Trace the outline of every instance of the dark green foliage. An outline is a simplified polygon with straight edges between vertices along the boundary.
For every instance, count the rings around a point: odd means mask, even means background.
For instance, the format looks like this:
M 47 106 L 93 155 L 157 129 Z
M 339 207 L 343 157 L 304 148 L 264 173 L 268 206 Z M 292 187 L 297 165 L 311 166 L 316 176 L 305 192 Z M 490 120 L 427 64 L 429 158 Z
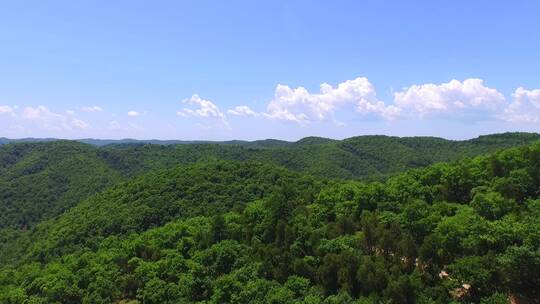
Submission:
M 540 142 L 526 146 L 505 150 L 489 155 L 408 171 L 382 182 L 334 181 L 295 173 L 283 168 L 251 161 L 233 162 L 205 159 L 203 163 L 150 172 L 115 185 L 95 195 L 84 198 L 74 207 L 23 231 L 4 230 L 0 259 L 0 303 L 457 303 L 503 303 L 507 298 L 538 299 L 540 295 Z M 159 166 L 141 155 L 142 162 L 120 157 L 125 163 L 113 160 L 125 150 L 97 150 L 98 157 L 122 179 Z M 9 153 L 10 167 L 26 154 Z M 500 139 L 479 139 L 480 144 L 496 145 Z M 311 138 L 305 145 L 334 144 Z M 156 147 L 137 147 L 144 155 Z M 216 149 L 205 145 L 196 149 Z
M 80 201 L 92 195 L 121 180 L 121 175 L 110 167 L 98 157 L 97 152 L 93 147 L 79 143 L 63 141 L 50 143 L 8 145 L 0 148 L 0 229 L 8 227 L 18 229 L 26 229 L 42 219 L 55 216 L 70 208 Z
M 305 138 L 296 142 L 269 140 L 249 142 L 237 141 L 215 143 L 193 142 L 125 141 L 118 144 L 104 143 L 104 147 L 99 148 L 78 142 L 24 139 L 0 147 L 0 228 L 27 229 L 44 219 L 53 217 L 67 210 L 82 200 L 106 188 L 149 171 L 217 160 L 245 161 L 250 160 L 279 165 L 292 170 L 326 178 L 353 179 L 379 179 L 409 169 L 493 151 L 502 148 L 525 144 L 540 139 L 540 135 L 524 133 L 505 133 L 464 141 L 451 141 L 438 138 L 422 137 L 404 138 L 381 136 L 366 136 L 350 138 L 340 141 L 314 137 Z M 504 196 L 523 197 L 531 194 L 523 192 L 523 185 L 535 182 L 527 172 L 517 171 L 499 179 L 498 186 Z M 460 192 L 452 191 L 452 187 L 460 187 L 459 182 L 466 182 L 468 171 L 459 169 L 456 174 L 449 174 L 444 186 L 448 188 L 446 194 L 450 200 L 468 200 L 469 189 L 465 184 Z M 494 161 L 490 169 L 502 174 L 506 169 Z M 80 140 L 84 142 L 103 145 L 91 140 Z

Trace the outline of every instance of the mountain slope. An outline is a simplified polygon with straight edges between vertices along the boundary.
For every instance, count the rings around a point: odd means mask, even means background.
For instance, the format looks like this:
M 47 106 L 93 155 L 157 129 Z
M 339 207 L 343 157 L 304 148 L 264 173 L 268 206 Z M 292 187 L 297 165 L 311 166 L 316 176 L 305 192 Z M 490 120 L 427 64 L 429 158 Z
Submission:
M 540 138 L 539 134 L 507 133 L 485 136 L 465 141 L 451 141 L 438 138 L 422 137 L 405 138 L 382 136 L 360 136 L 339 141 L 315 137 L 309 137 L 294 143 L 271 140 L 222 144 L 151 145 L 127 144 L 98 147 L 71 141 L 8 144 L 0 147 L 0 228 L 25 229 L 41 221 L 55 216 L 70 208 L 83 199 L 119 182 L 149 171 L 216 160 L 255 161 L 282 166 L 292 170 L 326 178 L 357 179 L 379 179 L 408 169 L 426 166 L 437 162 L 448 161 L 495 151 L 502 148 L 526 144 Z
M 82 202 L 57 218 L 39 225 L 28 234 L 33 237 L 25 244 L 31 248 L 26 248 L 17 255 L 27 252 L 30 256 L 45 259 L 62 253 L 76 251 L 80 246 L 97 248 L 103 238 L 112 235 L 120 235 L 143 231 L 156 226 L 160 226 L 174 219 L 223 213 L 232 210 L 241 210 L 246 203 L 273 195 L 283 186 L 294 188 L 295 193 L 316 189 L 319 183 L 310 178 L 300 176 L 284 169 L 252 162 L 240 163 L 227 163 L 217 161 L 185 167 L 181 166 L 158 172 L 151 172 L 127 182 L 117 185 Z M 0 256 L 4 257 L 11 247 L 23 247 L 21 242 L 18 246 L 8 245 L 2 248 Z M 311 199 L 308 195 L 301 199 Z
M 187 163 L 193 161 L 212 159 L 237 160 L 254 160 L 276 164 L 297 171 L 329 178 L 358 179 L 370 179 L 386 177 L 410 168 L 422 167 L 438 162 L 443 162 L 493 152 L 500 149 L 529 144 L 540 139 L 540 134 L 530 133 L 507 133 L 482 136 L 475 139 L 460 141 L 454 141 L 430 137 L 414 137 L 404 138 L 384 136 L 360 136 L 339 141 L 314 137 L 306 138 L 294 143 L 276 143 L 272 140 L 233 144 L 199 144 L 170 146 L 150 145 L 126 146 L 110 146 L 102 149 L 104 157 L 113 157 L 120 165 L 123 160 L 129 160 L 129 165 L 124 165 L 120 170 L 127 172 L 143 164 L 147 168 L 162 168 L 174 163 Z
M 43 218 L 49 218 L 65 211 L 83 199 L 100 191 L 121 180 L 121 175 L 99 159 L 94 147 L 74 142 L 60 141 L 62 142 L 8 145 L 0 148 L 0 228 L 10 227 L 23 229 L 39 221 Z
M 131 301 L 138 303 L 505 303 L 507 297 L 536 299 L 539 295 L 540 266 L 540 142 L 529 146 L 504 150 L 491 155 L 412 170 L 390 178 L 385 182 L 323 181 L 269 165 L 247 162 L 212 162 L 148 173 L 131 181 L 118 185 L 82 202 L 59 217 L 42 223 L 0 250 L 0 303 L 114 303 Z

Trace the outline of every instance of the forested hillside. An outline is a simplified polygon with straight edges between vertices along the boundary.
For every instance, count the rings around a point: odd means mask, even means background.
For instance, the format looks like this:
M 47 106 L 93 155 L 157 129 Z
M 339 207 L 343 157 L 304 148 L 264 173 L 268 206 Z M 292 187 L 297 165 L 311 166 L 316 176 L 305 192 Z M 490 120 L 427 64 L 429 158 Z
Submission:
M 98 149 L 95 155 L 122 177 L 165 165 L 170 168 L 145 173 L 83 200 L 68 211 L 5 240 L 0 252 L 0 303 L 457 303 L 507 303 L 509 298 L 532 301 L 540 296 L 540 141 L 523 147 L 507 149 L 493 154 L 410 170 L 381 182 L 368 182 L 333 180 L 290 171 L 264 162 L 212 160 L 214 146 L 187 146 L 208 152 L 203 159 L 199 153 L 183 163 L 204 159 L 204 163 L 175 166 L 176 160 L 158 161 L 169 148 L 148 146 Z M 480 138 L 461 148 L 464 155 L 500 145 L 503 137 Z M 372 151 L 350 139 L 350 153 L 371 155 Z M 407 147 L 416 152 L 415 145 L 426 146 L 421 138 L 387 148 Z M 226 155 L 231 158 L 241 155 L 233 147 Z M 134 158 L 119 157 L 127 150 Z M 432 142 L 433 151 L 442 145 Z M 378 156 L 388 150 L 380 148 Z M 337 143 L 343 148 L 347 141 Z
M 32 144 L 28 143 L 3 146 L 0 150 L 0 229 L 8 227 L 16 229 L 25 229 L 36 222 L 40 221 L 43 217 L 48 218 L 59 214 L 68 209 L 81 200 L 102 190 L 109 186 L 122 180 L 122 176 L 97 156 L 97 152 L 93 147 L 73 142 L 55 142 L 44 144 Z
M 42 220 L 55 216 L 72 207 L 82 200 L 108 187 L 149 171 L 216 160 L 255 161 L 282 166 L 292 170 L 325 178 L 358 179 L 379 179 L 412 168 L 423 167 L 437 162 L 448 161 L 495 151 L 502 148 L 523 145 L 539 139 L 540 135 L 525 133 L 506 133 L 485 136 L 465 141 L 451 141 L 438 138 L 420 137 L 405 138 L 381 136 L 361 136 L 340 141 L 314 137 L 309 137 L 293 143 L 273 140 L 256 141 L 252 142 L 236 141 L 213 144 L 149 145 L 135 144 L 131 141 L 104 147 L 98 147 L 72 141 L 58 141 L 33 143 L 25 142 L 0 146 L 0 240 L 6 228 L 18 230 L 30 227 Z

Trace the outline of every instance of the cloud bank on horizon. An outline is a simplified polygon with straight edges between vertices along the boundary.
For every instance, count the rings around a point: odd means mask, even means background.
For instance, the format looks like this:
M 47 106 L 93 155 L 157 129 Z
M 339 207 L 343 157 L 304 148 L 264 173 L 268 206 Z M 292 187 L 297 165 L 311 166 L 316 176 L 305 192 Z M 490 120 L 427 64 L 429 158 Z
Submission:
M 333 87 L 326 83 L 320 84 L 320 93 L 311 93 L 303 87 L 293 88 L 281 84 L 277 86 L 274 97 L 269 103 L 265 112 L 258 113 L 246 106 L 239 106 L 227 112 L 236 115 L 260 115 L 269 119 L 289 121 L 303 125 L 332 118 L 338 110 L 354 110 L 358 115 L 358 119 L 368 115 L 386 120 L 411 119 L 435 119 L 439 118 L 474 121 L 479 120 L 501 120 L 518 123 L 540 123 L 540 89 L 528 90 L 522 87 L 517 88 L 509 100 L 495 89 L 485 85 L 483 80 L 472 78 L 461 81 L 455 79 L 446 83 L 436 84 L 429 83 L 407 87 L 393 93 L 393 103 L 387 103 L 377 99 L 375 87 L 364 77 L 360 77 L 353 80 L 348 80 Z
M 467 123 L 473 123 L 481 121 L 498 121 L 521 125 L 527 124 L 535 126 L 540 123 L 540 89 L 528 89 L 520 86 L 509 96 L 505 96 L 495 88 L 487 86 L 482 79 L 472 78 L 461 80 L 452 80 L 440 84 L 429 83 L 412 85 L 393 92 L 393 100 L 389 101 L 380 100 L 373 84 L 365 76 L 344 81 L 334 86 L 322 82 L 318 92 L 311 92 L 303 87 L 292 88 L 288 85 L 278 84 L 271 99 L 259 109 L 253 109 L 246 105 L 240 104 L 226 110 L 221 109 L 218 101 L 207 100 L 196 94 L 182 100 L 183 107 L 176 112 L 175 119 L 194 119 L 194 126 L 208 129 L 225 127 L 231 129 L 229 121 L 248 118 L 304 128 L 323 122 L 329 122 L 339 127 L 346 127 L 346 123 L 339 120 L 344 113 L 355 121 L 376 120 L 391 122 L 407 120 L 451 120 Z M 91 115 L 103 115 L 108 111 L 97 104 L 81 107 L 79 111 L 66 109 L 62 112 L 54 112 L 44 105 L 33 106 L 5 105 L 0 104 L 0 118 L 4 120 L 9 119 L 9 129 L 16 133 L 32 127 L 52 131 L 65 131 L 71 134 L 77 134 L 78 130 L 104 129 L 109 130 L 144 130 L 145 126 L 131 121 L 122 126 L 117 119 L 110 119 L 107 124 L 93 123 Z M 133 120 L 141 116 L 141 112 L 125 108 L 124 114 L 127 118 Z M 86 112 L 86 121 L 78 116 Z M 152 109 L 145 109 L 144 114 L 151 113 Z

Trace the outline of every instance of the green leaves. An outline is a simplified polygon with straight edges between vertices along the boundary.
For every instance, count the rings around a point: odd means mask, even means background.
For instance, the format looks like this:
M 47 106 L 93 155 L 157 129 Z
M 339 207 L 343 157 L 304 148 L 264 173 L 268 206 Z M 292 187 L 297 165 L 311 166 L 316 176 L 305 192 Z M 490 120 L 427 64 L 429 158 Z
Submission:
M 0 236 L 5 248 L 0 255 L 14 259 L 0 262 L 0 303 L 446 303 L 465 301 L 480 303 L 499 303 L 509 295 L 534 298 L 539 296 L 537 288 L 540 284 L 540 206 L 538 195 L 540 184 L 536 172 L 539 149 L 532 146 L 500 152 L 493 156 L 476 158 L 409 171 L 386 181 L 370 183 L 330 181 L 305 176 L 265 164 L 249 162 L 240 163 L 216 161 L 148 173 L 120 184 L 85 200 L 56 218 L 45 221 L 24 232 L 5 231 Z M 55 161 L 28 159 L 31 174 L 39 174 Z M 6 166 L 16 166 L 17 160 L 27 155 L 20 151 L 21 155 L 13 154 Z M 143 154 L 153 150 L 149 147 L 135 149 Z

